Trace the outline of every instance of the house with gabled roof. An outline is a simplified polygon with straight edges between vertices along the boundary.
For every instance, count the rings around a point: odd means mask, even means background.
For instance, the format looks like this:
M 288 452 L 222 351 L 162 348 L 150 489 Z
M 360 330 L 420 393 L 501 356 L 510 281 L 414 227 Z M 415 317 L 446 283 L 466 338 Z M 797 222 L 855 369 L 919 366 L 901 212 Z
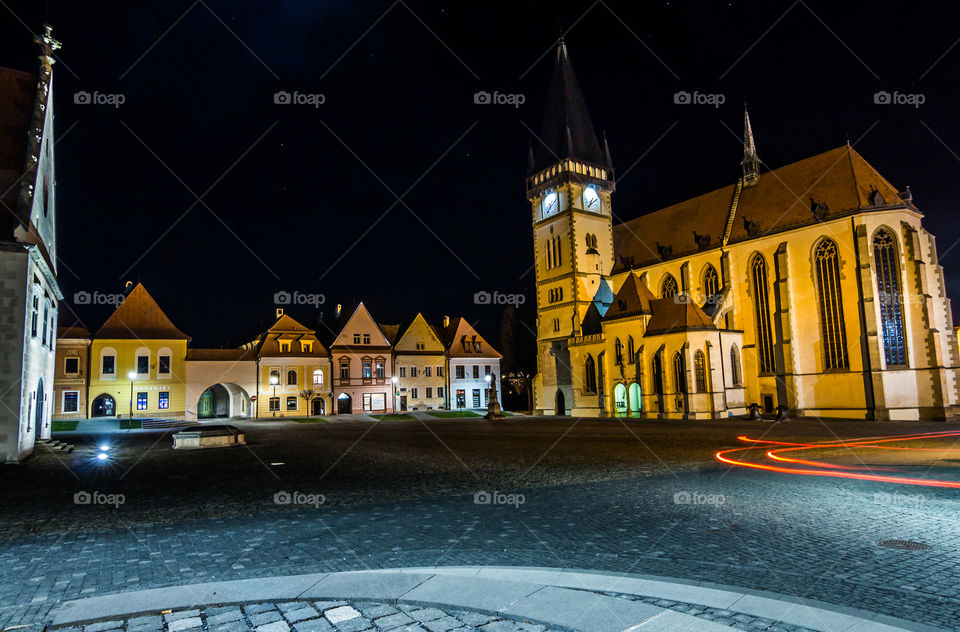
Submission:
M 445 317 L 442 326 L 437 328 L 438 336 L 445 346 L 448 364 L 448 389 L 450 401 L 449 406 L 454 409 L 486 409 L 489 399 L 489 390 L 495 381 L 498 396 L 502 395 L 500 379 L 500 362 L 502 355 L 484 339 L 465 318 L 459 317 L 452 319 Z
M 335 408 L 331 411 L 340 414 L 361 414 L 393 412 L 395 408 L 393 385 L 392 339 L 387 334 L 396 335 L 398 326 L 386 327 L 387 333 L 373 318 L 362 301 L 346 320 L 330 345 L 330 356 L 333 373 L 332 385 Z
M 177 419 L 186 417 L 186 382 L 185 365 L 189 336 L 178 329 L 142 284 L 128 284 L 128 290 L 122 301 L 94 335 L 90 347 L 89 388 L 90 398 L 87 414 L 91 417 L 106 416 Z
M 446 347 L 433 328 L 419 312 L 410 323 L 404 327 L 394 346 L 394 374 L 397 379 L 395 386 L 398 411 L 443 409 L 448 407 L 446 368 L 447 364 Z
M 608 147 L 596 135 L 565 44 L 559 43 L 537 150 L 530 153 L 526 183 L 534 243 L 537 298 L 538 372 L 534 381 L 535 409 L 540 413 L 622 415 L 679 418 L 729 415 L 753 404 L 766 414 L 900 420 L 954 418 L 960 411 L 960 360 L 950 304 L 934 238 L 923 225 L 924 215 L 909 188 L 894 187 L 849 143 L 771 170 L 761 163 L 750 117 L 744 110 L 743 152 L 738 175 L 726 186 L 650 212 L 617 213 L 635 218 L 614 225 L 615 170 Z M 645 287 L 636 293 L 644 305 L 618 309 L 616 296 L 626 283 Z M 623 346 L 633 337 L 637 355 L 615 353 L 618 338 Z M 697 370 L 698 353 L 706 359 L 701 380 Z M 597 388 L 583 384 L 596 374 Z

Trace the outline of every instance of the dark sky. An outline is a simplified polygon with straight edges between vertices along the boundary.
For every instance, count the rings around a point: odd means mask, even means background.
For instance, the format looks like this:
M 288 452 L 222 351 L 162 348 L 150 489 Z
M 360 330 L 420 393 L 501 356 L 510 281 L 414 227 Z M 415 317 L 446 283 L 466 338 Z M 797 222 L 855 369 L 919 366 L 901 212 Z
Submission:
M 275 291 L 324 294 L 324 310 L 363 299 L 380 322 L 399 322 L 422 310 L 430 320 L 463 313 L 495 340 L 502 307 L 473 305 L 475 291 L 525 294 L 524 320 L 533 326 L 530 213 L 523 191 L 530 126 L 538 132 L 555 43 L 561 25 L 597 131 L 606 130 L 619 178 L 613 213 L 624 220 L 730 183 L 738 175 L 743 99 L 748 100 L 760 157 L 773 168 L 850 142 L 899 189 L 908 184 L 938 242 L 952 295 L 960 295 L 957 199 L 960 192 L 959 46 L 960 31 L 950 3 L 752 2 L 395 2 L 178 2 L 163 0 L 86 3 L 51 0 L 47 12 L 63 47 L 55 70 L 60 283 L 68 300 L 78 291 L 117 293 L 125 280 L 141 280 L 195 345 L 219 346 L 251 332 L 273 315 Z M 36 71 L 35 48 L 29 31 L 44 21 L 43 2 L 0 5 L 0 64 Z M 525 95 L 523 106 L 476 105 L 472 96 L 477 90 Z M 674 104 L 677 90 L 725 95 L 721 107 Z M 274 104 L 275 91 L 325 95 L 321 106 Z M 77 91 L 124 95 L 121 107 L 74 103 Z M 879 90 L 924 96 L 921 106 L 874 104 Z M 82 321 L 96 329 L 110 311 L 106 307 L 76 306 Z M 317 311 L 309 307 L 290 310 L 308 325 Z

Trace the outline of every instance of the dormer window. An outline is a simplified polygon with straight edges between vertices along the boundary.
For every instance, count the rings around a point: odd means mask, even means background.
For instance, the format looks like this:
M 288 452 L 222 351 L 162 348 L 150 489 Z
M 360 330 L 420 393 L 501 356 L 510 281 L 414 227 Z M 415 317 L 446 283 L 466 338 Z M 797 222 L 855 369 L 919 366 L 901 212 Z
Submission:
M 312 353 L 312 341 L 301 341 L 301 353 Z
M 280 352 L 283 353 L 289 353 L 290 351 L 290 341 L 280 341 Z

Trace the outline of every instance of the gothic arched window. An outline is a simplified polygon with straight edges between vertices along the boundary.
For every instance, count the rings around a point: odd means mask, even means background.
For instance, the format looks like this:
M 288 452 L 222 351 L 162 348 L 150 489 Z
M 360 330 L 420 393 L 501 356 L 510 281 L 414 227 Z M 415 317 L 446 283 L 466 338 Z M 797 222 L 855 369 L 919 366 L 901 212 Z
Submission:
M 905 365 L 906 361 L 904 328 L 901 301 L 900 276 L 896 240 L 892 233 L 886 229 L 880 229 L 874 236 L 873 241 L 884 352 L 887 365 Z
M 678 351 L 674 355 L 673 359 L 674 371 L 674 377 L 677 393 L 687 393 L 685 360 L 682 353 Z
M 735 386 L 741 386 L 742 382 L 742 376 L 739 351 L 736 345 L 731 345 L 730 350 L 731 376 L 732 384 Z
M 839 268 L 839 259 L 835 242 L 825 238 L 816 247 L 814 257 L 815 264 L 825 369 L 848 368 L 848 363 Z
M 764 258 L 758 253 L 754 257 L 751 264 L 754 302 L 757 333 L 757 344 L 759 368 L 761 373 L 772 373 L 775 367 L 773 342 L 767 285 L 767 272 Z
M 635 346 L 633 337 L 629 335 L 628 340 L 628 346 L 627 344 L 628 356 L 627 354 L 629 364 L 634 364 L 636 361 Z
M 672 298 L 678 294 L 678 286 L 676 281 L 672 275 L 667 274 L 661 284 L 661 298 Z
M 716 270 L 712 265 L 708 264 L 703 274 L 703 292 L 707 301 L 719 293 L 720 288 L 718 275 Z
M 704 353 L 700 350 L 696 350 L 694 357 L 695 380 L 697 392 L 706 392 L 707 388 L 706 383 L 705 358 Z
M 619 365 L 623 365 L 623 346 L 619 338 L 615 338 L 615 364 Z
M 593 393 L 597 392 L 597 381 L 596 366 L 592 357 L 588 353 L 584 365 L 584 392 Z

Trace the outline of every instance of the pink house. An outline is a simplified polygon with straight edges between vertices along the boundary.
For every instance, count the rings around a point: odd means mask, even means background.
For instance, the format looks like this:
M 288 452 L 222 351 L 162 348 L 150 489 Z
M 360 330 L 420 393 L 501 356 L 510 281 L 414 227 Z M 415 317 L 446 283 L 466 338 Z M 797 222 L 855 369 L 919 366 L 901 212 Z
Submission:
M 392 336 L 396 335 L 396 327 L 378 325 L 361 301 L 330 346 L 330 355 L 332 364 L 334 409 L 337 414 L 383 413 L 394 411 L 392 376 Z

